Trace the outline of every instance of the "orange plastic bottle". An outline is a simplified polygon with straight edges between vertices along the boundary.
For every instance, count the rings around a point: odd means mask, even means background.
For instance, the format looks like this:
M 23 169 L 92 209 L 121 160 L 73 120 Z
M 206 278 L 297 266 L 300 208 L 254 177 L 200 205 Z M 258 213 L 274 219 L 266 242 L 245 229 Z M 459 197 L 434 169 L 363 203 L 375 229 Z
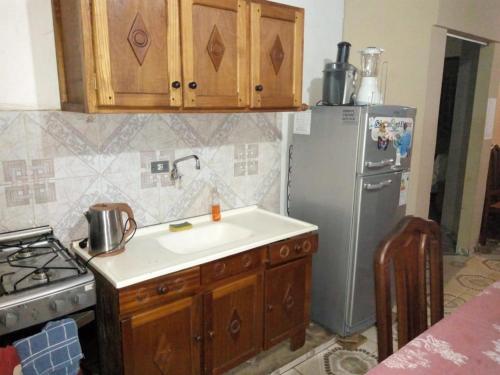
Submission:
M 211 207 L 212 219 L 214 221 L 220 221 L 221 217 L 220 204 L 220 200 L 218 192 L 216 188 L 215 187 L 212 191 L 212 203 Z

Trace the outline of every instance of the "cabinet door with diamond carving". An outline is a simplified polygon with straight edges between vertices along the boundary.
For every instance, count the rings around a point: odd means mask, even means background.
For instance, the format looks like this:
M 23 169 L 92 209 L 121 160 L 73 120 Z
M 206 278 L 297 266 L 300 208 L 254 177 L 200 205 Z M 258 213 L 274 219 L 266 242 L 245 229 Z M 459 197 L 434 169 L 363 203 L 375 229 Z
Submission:
M 310 257 L 306 257 L 265 271 L 265 309 L 264 328 L 265 342 L 264 347 L 267 349 L 287 338 L 292 336 L 297 332 L 303 331 L 308 323 L 309 317 L 309 300 L 307 282 L 310 276 Z
M 284 5 L 255 2 L 251 4 L 251 108 L 287 108 L 300 107 L 302 98 L 303 35 L 304 21 L 304 13 L 303 9 L 291 7 Z
M 206 374 L 221 374 L 259 353 L 262 348 L 262 326 L 263 312 L 262 308 L 263 294 L 262 295 L 263 281 L 262 273 L 257 273 L 217 287 L 204 296 L 205 340 L 205 356 L 204 361 Z
M 248 106 L 248 19 L 249 6 L 246 0 L 183 0 L 181 9 L 183 69 L 185 87 L 184 92 L 184 107 L 204 107 L 219 108 L 243 107 Z
M 122 321 L 123 350 L 124 370 L 125 375 L 196 375 L 200 374 L 201 362 L 200 356 L 202 343 L 201 322 L 201 297 L 194 297 L 180 300 L 134 315 L 129 319 Z
M 182 104 L 181 65 L 179 18 L 179 0 L 129 0 L 125 1 L 107 0 L 94 0 L 92 4 L 92 18 L 97 97 L 98 105 L 102 107 L 123 107 L 134 108 L 177 107 Z

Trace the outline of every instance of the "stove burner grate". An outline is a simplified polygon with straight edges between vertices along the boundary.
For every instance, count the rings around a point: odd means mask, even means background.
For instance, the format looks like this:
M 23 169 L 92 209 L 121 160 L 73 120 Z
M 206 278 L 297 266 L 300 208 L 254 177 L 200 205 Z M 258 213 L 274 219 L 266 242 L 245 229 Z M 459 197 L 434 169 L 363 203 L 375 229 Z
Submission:
M 66 248 L 56 238 L 45 235 L 30 241 L 19 241 L 14 244 L 11 243 L 7 246 L 0 243 L 0 251 L 6 249 L 11 252 L 0 263 L 10 266 L 10 270 L 20 269 L 24 269 L 29 271 L 19 274 L 19 278 L 14 280 L 17 272 L 6 272 L 0 276 L 0 285 L 1 295 L 6 295 L 13 294 L 17 292 L 38 287 L 42 284 L 63 281 L 87 272 L 86 268 L 76 259 L 69 255 Z M 73 271 L 59 274 L 58 270 Z M 10 287 L 5 285 L 6 280 Z M 31 281 L 35 281 L 34 285 Z

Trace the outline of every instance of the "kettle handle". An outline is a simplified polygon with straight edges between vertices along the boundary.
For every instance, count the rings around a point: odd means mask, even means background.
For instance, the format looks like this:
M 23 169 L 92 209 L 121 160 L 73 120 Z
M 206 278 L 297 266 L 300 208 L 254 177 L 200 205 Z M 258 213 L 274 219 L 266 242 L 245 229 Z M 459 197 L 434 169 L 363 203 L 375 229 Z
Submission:
M 122 239 L 122 244 L 127 242 L 133 235 L 134 234 L 136 229 L 137 229 L 137 225 L 134 219 L 134 215 L 132 210 L 130 206 L 128 204 L 124 203 L 118 203 L 116 206 L 120 211 L 126 213 L 128 217 L 129 227 L 129 228 L 124 231 Z

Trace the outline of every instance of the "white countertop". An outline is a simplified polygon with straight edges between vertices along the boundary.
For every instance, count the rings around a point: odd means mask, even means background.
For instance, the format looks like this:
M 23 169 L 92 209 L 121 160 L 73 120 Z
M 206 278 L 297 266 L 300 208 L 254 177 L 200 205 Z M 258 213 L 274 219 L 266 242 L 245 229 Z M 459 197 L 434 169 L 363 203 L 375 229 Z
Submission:
M 184 219 L 171 223 L 177 223 L 188 221 L 195 227 L 210 226 L 215 226 L 221 223 L 228 223 L 249 229 L 253 234 L 245 238 L 194 253 L 186 254 L 175 253 L 166 249 L 159 244 L 158 238 L 182 232 L 169 232 L 169 223 L 161 224 L 138 229 L 134 237 L 126 246 L 126 250 L 118 255 L 93 258 L 89 264 L 117 288 L 122 288 L 157 277 L 165 275 L 232 255 L 294 236 L 314 231 L 319 228 L 315 225 L 267 211 L 253 206 L 221 212 L 222 216 L 221 222 L 213 222 L 210 215 Z M 87 249 L 81 249 L 76 241 L 71 244 L 71 250 L 84 260 L 88 260 L 90 256 Z

